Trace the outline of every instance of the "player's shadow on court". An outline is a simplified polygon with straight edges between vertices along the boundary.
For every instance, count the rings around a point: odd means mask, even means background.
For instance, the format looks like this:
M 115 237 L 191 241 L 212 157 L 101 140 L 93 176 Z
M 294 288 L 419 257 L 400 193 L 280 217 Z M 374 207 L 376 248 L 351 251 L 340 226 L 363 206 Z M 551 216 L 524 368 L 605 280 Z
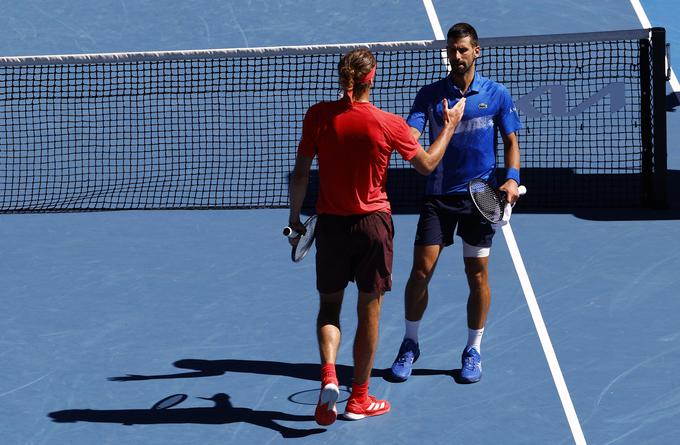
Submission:
M 56 411 L 48 414 L 54 421 L 62 423 L 79 422 L 118 423 L 124 425 L 179 424 L 227 424 L 243 422 L 277 431 L 283 438 L 292 438 L 303 437 L 327 431 L 321 428 L 307 429 L 295 429 L 280 424 L 274 421 L 314 421 L 314 416 L 295 415 L 274 411 L 260 411 L 242 407 L 233 407 L 228 394 L 218 393 L 209 398 L 200 398 L 214 402 L 214 406 L 205 407 L 159 409 L 131 409 L 109 410 L 80 409 Z
M 460 376 L 461 369 L 451 369 L 443 370 L 431 369 L 413 368 L 411 376 L 413 377 L 424 376 L 433 376 L 442 375 L 451 377 L 456 383 L 461 384 L 468 384 L 469 382 L 462 380 Z M 393 379 L 388 368 L 384 372 L 383 378 L 387 381 L 393 383 L 403 383 Z
M 111 377 L 107 380 L 118 382 L 148 380 L 208 377 L 223 375 L 230 372 L 280 376 L 289 377 L 318 382 L 320 378 L 320 365 L 316 363 L 289 363 L 273 361 L 231 359 L 217 360 L 183 359 L 175 362 L 174 366 L 178 368 L 193 370 L 188 372 L 152 375 L 127 374 L 123 376 Z M 351 386 L 353 370 L 352 366 L 340 364 L 336 364 L 336 371 L 338 379 L 341 385 Z M 455 372 L 451 370 L 414 369 L 413 375 L 449 375 L 455 378 Z M 381 377 L 389 381 L 389 369 L 374 369 L 370 372 L 372 377 Z
M 152 375 L 125 374 L 125 376 L 111 377 L 107 380 L 114 381 L 131 381 L 165 379 L 193 378 L 219 376 L 229 373 L 243 373 L 291 377 L 306 380 L 319 381 L 320 375 L 320 365 L 309 363 L 289 363 L 274 361 L 231 359 L 215 360 L 191 359 L 182 359 L 172 363 L 176 368 L 191 370 L 186 372 Z M 352 370 L 350 366 L 338 364 L 335 369 L 340 383 L 351 382 Z M 381 372 L 374 369 L 374 373 Z

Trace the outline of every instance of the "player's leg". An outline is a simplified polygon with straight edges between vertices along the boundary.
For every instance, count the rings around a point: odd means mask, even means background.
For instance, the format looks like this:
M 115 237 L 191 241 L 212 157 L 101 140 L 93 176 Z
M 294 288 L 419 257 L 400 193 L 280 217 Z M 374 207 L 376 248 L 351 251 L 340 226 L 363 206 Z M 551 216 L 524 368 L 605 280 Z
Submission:
M 404 298 L 405 314 L 405 333 L 397 355 L 390 369 L 392 381 L 403 382 L 410 377 L 413 365 L 417 360 L 420 354 L 418 335 L 419 325 L 429 302 L 428 284 L 434 272 L 440 254 L 443 247 L 439 245 L 430 245 L 426 246 L 416 245 L 414 249 L 412 269 L 405 288 Z
M 461 358 L 461 380 L 470 383 L 478 382 L 481 378 L 482 373 L 481 358 L 481 341 L 491 301 L 491 294 L 488 282 L 488 257 L 464 257 L 465 271 L 470 291 L 467 304 L 468 340 Z
M 357 313 L 358 321 L 354 343 L 353 353 L 354 357 L 354 382 L 362 384 L 369 381 L 378 342 L 380 313 L 384 293 L 369 293 L 359 292 L 357 307 Z
M 463 252 L 466 276 L 469 288 L 467 306 L 468 340 L 461 357 L 461 380 L 470 383 L 478 382 L 481 378 L 482 373 L 481 358 L 481 341 L 491 302 L 491 293 L 488 281 L 488 267 L 490 250 L 495 230 L 493 226 L 480 219 L 475 215 L 461 217 L 459 228 L 459 234 L 463 240 Z
M 336 403 L 339 396 L 339 384 L 336 373 L 335 365 L 341 338 L 340 315 L 344 292 L 344 289 L 333 293 L 321 293 L 319 311 L 317 317 L 317 336 L 321 365 L 321 388 L 319 398 L 315 412 L 315 421 L 321 425 L 330 425 L 337 419 L 337 410 Z
M 437 198 L 429 197 L 424 204 L 419 218 L 414 247 L 412 268 L 404 291 L 405 321 L 405 333 L 397 355 L 390 369 L 391 380 L 401 382 L 407 380 L 411 374 L 413 365 L 420 355 L 418 332 L 422 318 L 427 307 L 429 299 L 428 285 L 434 273 L 438 259 L 444 246 L 453 243 L 453 229 L 455 225 L 455 220 L 447 216 L 448 212 L 446 204 Z
M 391 289 L 391 279 L 393 255 L 393 245 L 392 241 L 394 232 L 391 215 L 379 212 L 360 219 L 355 230 L 358 236 L 354 241 L 354 250 L 357 254 L 355 274 L 358 291 L 357 313 L 358 321 L 354 344 L 354 374 L 351 394 L 345 412 L 345 417 L 350 420 L 357 420 L 366 417 L 384 414 L 390 410 L 390 404 L 385 400 L 379 400 L 369 394 L 368 389 L 378 342 L 381 307 L 385 292 Z
M 417 322 L 421 320 L 427 307 L 429 299 L 428 289 L 428 285 L 433 275 L 440 254 L 443 247 L 442 245 L 416 245 L 414 247 L 412 268 L 405 289 L 404 297 L 405 311 L 405 317 L 407 321 Z M 418 340 L 415 336 L 412 340 Z
M 469 288 L 469 295 L 467 305 L 467 318 L 468 328 L 474 330 L 479 330 L 484 328 L 491 302 L 491 293 L 488 281 L 488 256 L 486 257 L 464 257 L 465 271 Z
M 344 292 L 344 289 L 333 293 L 320 293 L 320 303 L 317 318 L 317 334 L 321 363 L 322 365 L 329 364 L 335 364 L 341 338 L 340 315 Z
M 345 287 L 349 280 L 349 253 L 343 244 L 346 222 L 341 218 L 337 218 L 320 215 L 315 232 L 317 251 L 316 260 L 317 286 L 320 296 L 319 310 L 316 323 L 318 344 L 321 364 L 321 389 L 319 399 L 315 413 L 315 420 L 321 425 L 330 425 L 336 420 L 337 416 L 336 402 L 339 396 L 339 384 L 336 373 L 335 366 L 338 351 L 341 339 L 340 315 Z
M 357 310 L 358 322 L 354 345 L 354 379 L 351 394 L 345 412 L 345 418 L 352 420 L 358 420 L 366 417 L 384 414 L 390 410 L 390 404 L 385 400 L 378 400 L 368 392 L 371 372 L 373 365 L 378 342 L 380 312 L 383 297 L 383 293 L 367 293 L 359 291 Z

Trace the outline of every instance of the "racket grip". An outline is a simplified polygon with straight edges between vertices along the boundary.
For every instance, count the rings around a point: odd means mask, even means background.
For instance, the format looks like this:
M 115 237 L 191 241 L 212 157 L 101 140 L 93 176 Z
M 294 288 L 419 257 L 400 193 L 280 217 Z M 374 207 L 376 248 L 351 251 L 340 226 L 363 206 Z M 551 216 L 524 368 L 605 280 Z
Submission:
M 285 226 L 283 230 L 283 235 L 289 238 L 295 238 L 300 234 L 289 226 Z

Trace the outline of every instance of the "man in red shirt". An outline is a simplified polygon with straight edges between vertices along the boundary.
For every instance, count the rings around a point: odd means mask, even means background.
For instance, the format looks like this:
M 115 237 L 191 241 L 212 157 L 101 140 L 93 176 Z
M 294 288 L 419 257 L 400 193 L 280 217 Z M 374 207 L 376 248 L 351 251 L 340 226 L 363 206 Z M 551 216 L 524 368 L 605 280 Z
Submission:
M 317 319 L 317 335 L 320 353 L 322 387 L 315 415 L 317 423 L 329 426 L 337 417 L 336 403 L 339 393 L 335 365 L 341 334 L 339 318 L 345 289 L 349 281 L 355 281 L 358 289 L 357 315 L 358 321 L 354 343 L 354 372 L 351 394 L 345 410 L 345 418 L 355 420 L 388 412 L 391 405 L 368 394 L 368 385 L 378 339 L 380 310 L 383 296 L 391 287 L 394 230 L 385 186 L 390 154 L 395 150 L 421 174 L 429 175 L 439 163 L 463 114 L 465 99 L 461 99 L 450 109 L 444 99 L 442 130 L 427 152 L 414 139 L 404 119 L 376 108 L 369 100 L 376 68 L 375 58 L 368 49 L 356 49 L 344 55 L 338 65 L 340 85 L 345 93 L 344 98 L 331 102 L 321 102 L 309 108 L 304 119 L 302 136 L 290 185 L 290 207 L 289 226 L 300 233 L 305 232 L 300 217 L 313 159 L 317 156 L 320 182 L 319 196 L 316 205 L 318 220 L 315 231 L 317 252 L 316 257 L 317 289 L 320 294 L 320 306 Z

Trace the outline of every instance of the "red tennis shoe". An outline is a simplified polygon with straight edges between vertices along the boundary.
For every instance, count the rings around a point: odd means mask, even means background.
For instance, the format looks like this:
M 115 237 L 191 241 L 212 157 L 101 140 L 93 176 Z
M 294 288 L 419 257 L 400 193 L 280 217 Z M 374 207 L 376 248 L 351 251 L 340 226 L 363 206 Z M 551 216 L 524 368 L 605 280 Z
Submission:
M 315 420 L 319 425 L 326 426 L 334 423 L 337 417 L 337 412 L 336 403 L 339 396 L 339 389 L 337 383 L 331 382 L 327 382 L 322 387 L 320 392 L 319 399 L 315 412 Z
M 354 398 L 350 397 L 345 410 L 344 417 L 349 420 L 359 420 L 371 416 L 376 416 L 384 414 L 390 411 L 390 405 L 388 401 L 384 400 L 377 400 L 374 396 L 368 395 L 362 402 Z

